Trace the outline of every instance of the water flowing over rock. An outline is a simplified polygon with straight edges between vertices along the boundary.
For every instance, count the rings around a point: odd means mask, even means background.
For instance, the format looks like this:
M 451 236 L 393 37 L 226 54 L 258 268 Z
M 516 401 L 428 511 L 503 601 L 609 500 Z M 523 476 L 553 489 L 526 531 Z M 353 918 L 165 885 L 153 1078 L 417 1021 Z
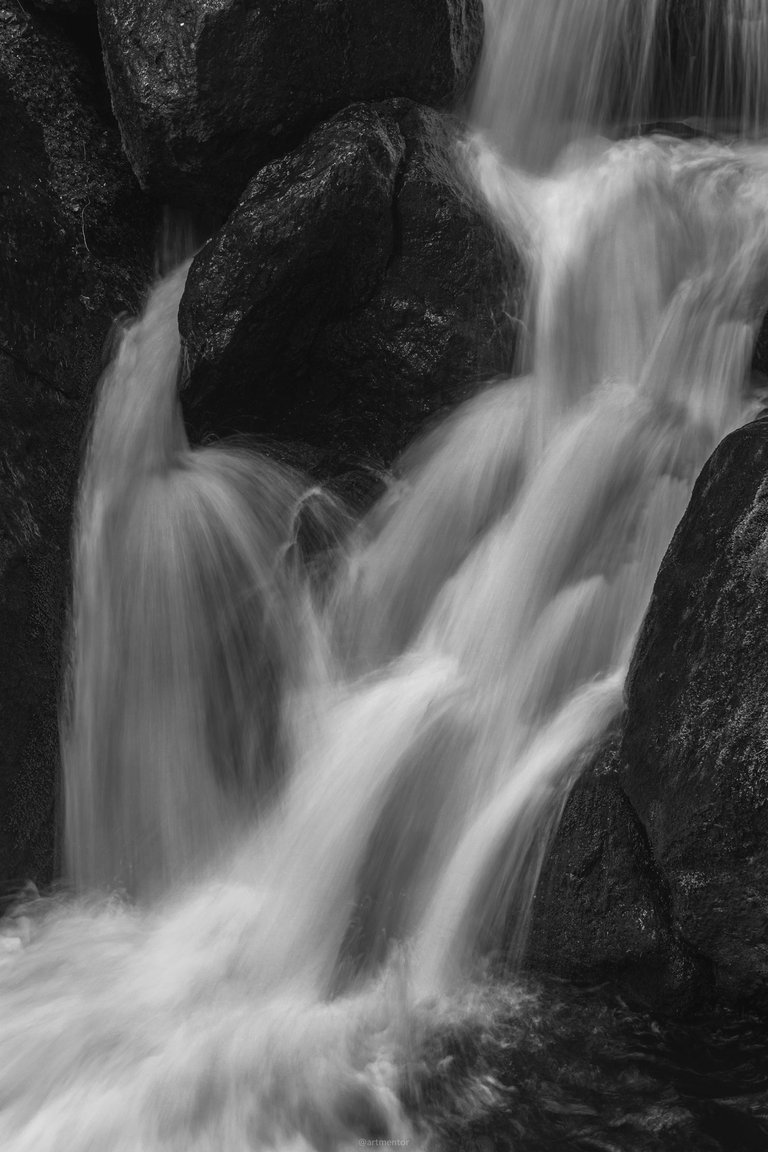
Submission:
M 533 171 L 546 172 L 567 144 L 598 132 L 612 138 L 670 120 L 686 131 L 732 132 L 758 137 L 768 126 L 768 11 L 763 0 L 583 0 L 579 4 L 548 0 L 487 0 L 487 28 L 474 96 L 474 111 L 479 125 L 509 157 Z
M 645 826 L 653 854 L 669 888 L 672 923 L 690 948 L 713 964 L 718 985 L 727 994 L 768 1002 L 768 783 L 766 699 L 768 616 L 765 588 L 768 571 L 768 421 L 760 419 L 729 436 L 713 455 L 696 485 L 692 500 L 662 565 L 629 675 L 627 719 L 622 748 L 622 785 Z
M 402 96 L 437 106 L 453 106 L 467 83 L 480 44 L 482 29 L 482 4 L 477 0 L 401 0 L 383 5 L 379 0 L 331 0 L 322 4 L 300 0 L 250 4 L 237 0 L 193 0 L 99 0 L 99 18 L 115 111 L 120 122 L 126 150 L 142 183 L 172 200 L 208 205 L 211 200 L 232 204 L 261 161 L 284 150 L 297 134 L 352 102 Z
M 0 776 L 0 878 L 50 875 L 57 746 L 56 716 L 73 489 L 88 406 L 102 363 L 102 349 L 116 313 L 135 305 L 151 267 L 152 217 L 140 199 L 110 114 L 108 94 L 90 59 L 59 27 L 26 14 L 18 3 L 0 3 L 0 196 L 4 231 L 0 265 L 0 473 L 3 518 L 0 524 L 0 629 L 4 641 L 1 667 Z
M 314 131 L 297 150 L 265 167 L 251 182 L 228 222 L 193 261 L 179 316 L 192 378 L 184 397 L 189 422 L 200 431 L 253 431 L 306 442 L 318 450 L 320 472 L 336 472 L 346 456 L 389 464 L 427 415 L 465 393 L 485 377 L 512 369 L 522 284 L 520 260 L 458 171 L 457 131 L 452 119 L 404 100 L 351 107 Z
M 748 135 L 764 134 L 768 120 L 768 55 L 768 10 L 762 0 L 721 0 L 717 4 L 704 0 L 669 0 L 662 10 L 669 39 L 669 59 L 660 94 L 659 109 L 664 112 L 672 108 L 684 116 L 706 119 Z
M 752 1081 L 750 1062 L 716 1081 L 715 1119 L 726 1138 L 697 1140 L 692 1109 L 670 1117 L 669 1050 L 649 1077 L 642 1026 L 604 1061 L 617 1000 L 591 1014 L 587 995 L 570 1027 L 556 1001 L 531 995 L 523 965 L 579 980 L 614 978 L 632 995 L 672 1009 L 768 1004 L 765 709 L 768 419 L 744 425 L 765 402 L 750 364 L 768 293 L 768 146 L 755 141 L 754 51 L 738 37 L 768 14 L 768 0 L 702 0 L 704 46 L 722 11 L 726 55 L 661 94 L 676 115 L 703 119 L 678 134 L 639 131 L 671 8 L 660 0 L 486 0 L 490 26 L 472 107 L 473 131 L 389 88 L 400 65 L 420 100 L 454 99 L 466 74 L 478 5 L 226 0 L 99 0 L 108 72 L 128 154 L 145 186 L 177 200 L 212 236 L 193 259 L 188 245 L 118 335 L 93 408 L 73 527 L 72 593 L 61 706 L 63 874 L 68 893 L 16 901 L 0 921 L 0 1143 L 4 1152 L 254 1152 L 340 1152 L 369 1143 L 447 1149 L 490 1138 L 530 1149 L 766 1147 L 768 1103 L 730 1100 Z M 10 708 L 6 865 L 34 879 L 43 859 L 55 753 L 51 718 L 72 478 L 101 336 L 145 273 L 145 219 L 117 221 L 124 194 L 139 216 L 145 200 L 122 157 L 91 43 L 79 57 L 68 37 L 94 31 L 93 20 L 0 3 L 0 75 L 10 241 L 4 254 L 1 478 L 7 480 L 0 599 L 11 654 L 0 687 Z M 346 494 L 351 463 L 385 480 L 363 517 Z M 453 411 L 389 464 L 424 420 L 460 398 Z M 630 1125 L 624 1102 L 654 1097 Z M 224 432 L 256 433 L 256 441 L 214 441 Z M 722 91 L 731 123 L 717 136 Z M 728 59 L 744 71 L 732 92 Z M 678 23 L 667 47 L 688 44 Z M 284 467 L 294 449 L 306 469 Z

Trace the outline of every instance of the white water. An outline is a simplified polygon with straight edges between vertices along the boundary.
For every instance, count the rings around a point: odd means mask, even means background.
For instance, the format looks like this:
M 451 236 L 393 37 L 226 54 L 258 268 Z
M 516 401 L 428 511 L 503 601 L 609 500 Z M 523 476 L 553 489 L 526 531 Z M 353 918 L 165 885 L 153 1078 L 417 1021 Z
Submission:
M 764 0 L 486 0 L 486 24 L 491 34 L 485 37 L 482 61 L 474 87 L 473 118 L 508 159 L 536 173 L 545 173 L 568 143 L 596 131 L 612 136 L 621 135 L 623 125 L 674 118 L 695 124 L 710 123 L 747 137 L 762 136 L 768 124 L 768 6 Z
M 428 1146 L 428 1131 L 403 1116 L 398 1094 L 426 1022 L 455 1014 L 481 955 L 503 945 L 512 969 L 521 962 L 538 870 L 574 777 L 620 714 L 624 672 L 661 558 L 707 454 L 750 410 L 748 370 L 756 328 L 768 300 L 768 150 L 756 145 L 635 138 L 612 145 L 588 132 L 604 127 L 611 42 L 630 5 L 525 3 L 498 6 L 478 89 L 477 120 L 492 133 L 466 146 L 463 159 L 531 266 L 527 375 L 485 391 L 408 453 L 389 492 L 341 548 L 331 591 L 316 597 L 291 541 L 323 503 L 304 499 L 305 482 L 268 461 L 223 447 L 188 448 L 176 400 L 179 348 L 175 319 L 185 268 L 155 288 L 142 318 L 127 330 L 100 393 L 79 505 L 71 670 L 63 727 L 67 853 L 76 898 L 26 907 L 8 923 L 0 979 L 0 1147 L 12 1151 L 337 1149 L 378 1138 Z M 547 136 L 531 170 L 509 168 L 492 144 L 526 164 L 516 143 L 538 149 L 537 132 Z M 498 79 L 499 58 L 524 51 L 527 67 Z M 633 60 L 635 89 L 643 85 L 650 45 Z M 515 115 L 527 103 L 538 119 Z

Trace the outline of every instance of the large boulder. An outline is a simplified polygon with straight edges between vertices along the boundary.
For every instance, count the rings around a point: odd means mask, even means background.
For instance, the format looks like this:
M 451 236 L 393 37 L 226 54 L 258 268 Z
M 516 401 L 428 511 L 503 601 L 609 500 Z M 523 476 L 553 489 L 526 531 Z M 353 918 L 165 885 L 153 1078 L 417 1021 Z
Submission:
M 582 775 L 573 788 L 546 859 L 535 898 L 526 965 L 530 970 L 576 981 L 612 980 L 635 998 L 677 1008 L 694 1001 L 700 1004 L 710 988 L 708 967 L 689 955 L 671 925 L 667 885 L 655 862 L 643 826 L 621 787 L 619 741 L 614 737 Z
M 388 465 L 428 415 L 463 396 L 484 377 L 511 370 L 522 285 L 520 262 L 510 244 L 499 235 L 477 197 L 463 184 L 456 164 L 456 126 L 451 118 L 404 101 L 352 106 L 315 130 L 297 150 L 263 168 L 249 185 L 229 221 L 193 261 L 180 311 L 180 327 L 187 346 L 191 381 L 184 397 L 189 423 L 198 432 L 249 432 L 309 444 L 317 456 L 317 471 L 325 478 L 339 472 L 345 459 Z
M 65 610 L 72 497 L 90 399 L 101 368 L 103 347 L 115 314 L 136 304 L 150 271 L 154 224 L 123 155 L 98 60 L 75 45 L 57 22 L 33 16 L 15 0 L 0 0 L 0 205 L 4 238 L 0 254 L 0 631 L 3 647 L 0 677 L 0 880 L 49 877 L 51 869 L 58 748 L 56 716 Z
M 231 205 L 261 162 L 286 150 L 306 129 L 352 102 L 402 96 L 440 107 L 453 105 L 468 81 L 482 37 L 482 0 L 257 0 L 98 0 L 100 25 L 114 108 L 122 129 L 126 151 L 142 183 L 170 200 L 207 209 L 219 202 Z
M 768 595 L 768 420 L 761 418 L 729 436 L 716 451 L 699 477 L 689 506 L 662 564 L 628 678 L 627 713 L 620 760 L 621 785 L 641 820 L 669 895 L 670 924 L 689 950 L 712 964 L 719 992 L 730 999 L 747 998 L 768 1007 Z

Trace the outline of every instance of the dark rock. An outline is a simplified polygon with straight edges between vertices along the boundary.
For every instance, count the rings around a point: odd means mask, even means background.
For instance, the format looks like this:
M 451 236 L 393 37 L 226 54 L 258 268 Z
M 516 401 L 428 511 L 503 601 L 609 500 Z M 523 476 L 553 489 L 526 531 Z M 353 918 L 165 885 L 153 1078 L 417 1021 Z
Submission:
M 755 342 L 751 367 L 753 374 L 758 374 L 755 382 L 761 391 L 765 393 L 766 385 L 766 377 L 768 377 L 768 316 L 764 316 L 758 330 Z
M 685 953 L 671 930 L 668 895 L 663 878 L 655 864 L 644 829 L 620 785 L 617 740 L 613 740 L 576 782 L 546 860 L 536 895 L 526 965 L 532 971 L 578 981 L 611 980 L 634 997 L 663 1007 L 690 1003 L 694 994 L 700 1003 L 705 994 L 706 970 Z
M 122 153 L 103 81 L 86 54 L 54 23 L 28 15 L 15 0 L 0 0 L 0 198 L 4 232 L 0 261 L 0 633 L 4 639 L 0 671 L 0 878 L 48 878 L 53 852 L 53 802 L 57 772 L 56 703 L 60 670 L 72 495 L 90 398 L 101 367 L 102 348 L 115 314 L 137 304 L 139 290 L 150 273 L 153 225 Z
M 326 477 L 343 469 L 345 457 L 386 465 L 407 444 L 419 424 L 437 409 L 460 398 L 482 378 L 511 369 L 521 288 L 520 263 L 510 245 L 501 239 L 477 199 L 460 182 L 454 156 L 456 128 L 452 119 L 403 100 L 351 107 L 317 129 L 299 149 L 264 168 L 249 185 L 233 216 L 193 261 L 180 311 L 180 325 L 188 350 L 191 379 L 185 398 L 189 423 L 198 432 L 247 432 L 303 441 L 314 448 L 319 473 Z
M 659 9 L 656 71 L 650 101 L 655 116 L 703 119 L 704 123 L 719 122 L 719 127 L 751 131 L 765 125 L 764 71 L 761 64 L 762 41 L 765 33 L 764 15 L 748 4 L 712 3 L 708 0 L 664 0 Z
M 90 12 L 95 12 L 95 0 L 27 0 L 28 7 L 44 12 L 66 15 L 79 15 Z
M 299 134 L 350 103 L 402 96 L 440 107 L 453 105 L 467 83 L 482 37 L 482 0 L 262 0 L 257 4 L 236 0 L 98 0 L 99 19 L 114 108 L 121 125 L 126 151 L 142 183 L 175 203 L 204 205 L 219 200 L 231 206 L 261 162 L 284 151 Z
M 712 962 L 719 991 L 728 998 L 748 998 L 768 1006 L 768 596 L 768 421 L 761 419 L 732 434 L 720 445 L 701 474 L 687 510 L 662 564 L 631 668 L 628 683 L 628 708 L 620 772 L 623 788 L 642 821 L 669 894 L 671 924 L 689 949 Z

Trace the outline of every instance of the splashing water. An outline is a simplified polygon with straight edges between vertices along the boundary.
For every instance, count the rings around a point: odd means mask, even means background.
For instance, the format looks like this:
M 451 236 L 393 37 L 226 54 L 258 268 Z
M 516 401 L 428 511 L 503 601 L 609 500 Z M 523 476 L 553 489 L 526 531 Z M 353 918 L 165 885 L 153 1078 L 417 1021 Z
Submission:
M 573 779 L 621 712 L 623 676 L 658 566 L 703 462 L 723 435 L 748 417 L 750 354 L 768 295 L 768 150 L 756 144 L 640 138 L 613 143 L 590 137 L 612 113 L 613 45 L 639 17 L 629 3 L 496 2 L 476 97 L 476 121 L 517 168 L 481 136 L 463 146 L 460 159 L 530 263 L 526 375 L 489 387 L 408 452 L 388 493 L 339 549 L 333 581 L 320 597 L 295 545 L 300 519 L 319 515 L 305 480 L 264 458 L 225 446 L 190 448 L 177 405 L 180 347 L 176 319 L 186 265 L 156 286 L 141 317 L 126 329 L 98 396 L 79 502 L 69 673 L 62 721 L 67 869 L 78 894 L 8 921 L 0 964 L 0 1145 L 9 1151 L 339 1149 L 362 1141 L 430 1143 L 428 1116 L 415 1132 L 401 1105 L 408 1065 L 429 1020 L 483 1015 L 470 981 L 478 957 L 507 942 L 509 969 L 520 966 L 539 869 Z M 630 62 L 637 94 L 650 66 L 658 5 L 648 2 Z M 747 79 L 757 58 L 743 51 Z

